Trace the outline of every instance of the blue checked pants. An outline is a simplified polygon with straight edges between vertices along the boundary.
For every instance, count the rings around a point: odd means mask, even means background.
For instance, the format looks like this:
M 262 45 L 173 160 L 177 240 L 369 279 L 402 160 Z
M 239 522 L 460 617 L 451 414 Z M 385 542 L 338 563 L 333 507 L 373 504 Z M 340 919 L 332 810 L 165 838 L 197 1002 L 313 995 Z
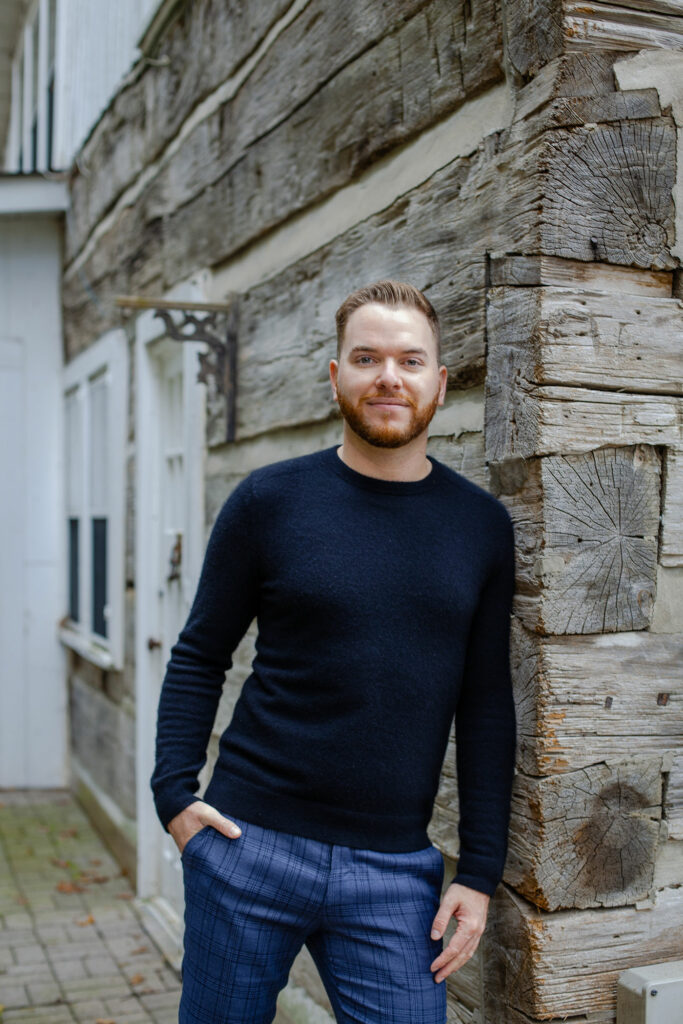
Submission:
M 332 844 L 266 828 L 226 814 L 243 829 L 238 839 L 230 839 L 208 825 L 190 839 L 182 853 L 185 894 L 185 932 L 179 1024 L 272 1024 L 278 993 L 286 985 L 291 965 L 305 943 L 317 967 L 339 1024 L 446 1024 L 446 985 L 435 981 L 429 965 L 443 949 L 443 939 L 431 940 L 430 928 L 439 906 L 444 873 L 444 860 L 434 845 L 409 853 L 386 853 Z

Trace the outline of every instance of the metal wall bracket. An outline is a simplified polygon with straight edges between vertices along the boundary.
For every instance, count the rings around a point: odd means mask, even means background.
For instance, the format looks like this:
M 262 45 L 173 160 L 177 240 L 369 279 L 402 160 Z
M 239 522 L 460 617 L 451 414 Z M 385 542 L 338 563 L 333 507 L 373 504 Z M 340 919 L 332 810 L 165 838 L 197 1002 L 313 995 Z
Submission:
M 168 338 L 177 341 L 205 342 L 209 347 L 209 353 L 200 353 L 197 381 L 206 384 L 213 393 L 224 397 L 226 408 L 226 425 L 225 440 L 232 443 L 235 439 L 236 423 L 237 362 L 237 337 L 238 311 L 236 301 L 224 305 L 193 302 L 177 302 L 133 296 L 120 296 L 116 298 L 117 306 L 129 309 L 154 309 L 154 316 L 163 321 Z M 180 314 L 180 320 L 176 321 L 173 314 Z

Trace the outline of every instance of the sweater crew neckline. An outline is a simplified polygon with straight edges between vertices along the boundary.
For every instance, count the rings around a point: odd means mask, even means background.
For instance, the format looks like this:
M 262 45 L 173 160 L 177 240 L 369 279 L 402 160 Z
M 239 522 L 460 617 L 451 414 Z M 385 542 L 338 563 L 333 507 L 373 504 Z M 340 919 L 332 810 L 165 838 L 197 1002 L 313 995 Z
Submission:
M 370 476 L 359 472 L 346 464 L 339 455 L 338 451 L 341 446 L 336 444 L 322 451 L 325 464 L 337 475 L 352 485 L 376 493 L 399 495 L 411 495 L 431 489 L 435 486 L 438 474 L 438 461 L 430 455 L 426 456 L 432 464 L 431 472 L 421 479 L 408 481 L 400 480 L 392 480 Z

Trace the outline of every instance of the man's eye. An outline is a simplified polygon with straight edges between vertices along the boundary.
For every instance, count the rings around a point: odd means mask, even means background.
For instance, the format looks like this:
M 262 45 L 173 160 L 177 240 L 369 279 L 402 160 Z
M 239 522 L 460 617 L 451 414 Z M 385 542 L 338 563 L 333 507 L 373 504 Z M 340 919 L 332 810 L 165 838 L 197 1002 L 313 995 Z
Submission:
M 370 356 L 363 356 L 358 358 L 357 362 L 361 363 L 365 360 L 372 361 Z

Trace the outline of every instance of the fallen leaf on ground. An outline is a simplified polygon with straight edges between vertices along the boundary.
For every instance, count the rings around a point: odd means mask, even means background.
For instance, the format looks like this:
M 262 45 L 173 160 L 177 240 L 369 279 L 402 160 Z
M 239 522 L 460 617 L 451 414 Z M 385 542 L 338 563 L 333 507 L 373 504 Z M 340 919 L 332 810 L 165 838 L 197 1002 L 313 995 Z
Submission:
M 143 954 L 149 951 L 149 947 L 143 945 L 131 951 L 131 955 Z
M 81 927 L 91 925 L 95 923 L 94 915 L 90 914 L 85 919 L 76 921 L 76 924 Z
M 134 894 L 131 892 L 124 892 L 115 894 L 116 898 L 125 900 L 129 900 L 133 899 Z
M 59 832 L 59 838 L 69 838 L 78 836 L 78 829 L 74 827 L 70 828 L 64 829 Z
M 116 1024 L 116 1021 L 112 1018 L 96 1018 L 95 1024 Z
M 70 866 L 71 862 L 65 859 L 58 858 L 56 857 L 51 858 L 51 863 L 55 866 L 62 868 L 66 868 Z
M 95 866 L 99 866 L 102 862 L 101 859 L 97 858 L 91 858 L 89 863 Z
M 76 884 L 76 883 L 63 880 L 57 884 L 56 889 L 61 892 L 68 893 L 75 893 L 84 891 L 83 887 Z
M 133 975 L 129 980 L 131 985 L 138 985 L 145 981 L 145 977 L 139 973 Z

